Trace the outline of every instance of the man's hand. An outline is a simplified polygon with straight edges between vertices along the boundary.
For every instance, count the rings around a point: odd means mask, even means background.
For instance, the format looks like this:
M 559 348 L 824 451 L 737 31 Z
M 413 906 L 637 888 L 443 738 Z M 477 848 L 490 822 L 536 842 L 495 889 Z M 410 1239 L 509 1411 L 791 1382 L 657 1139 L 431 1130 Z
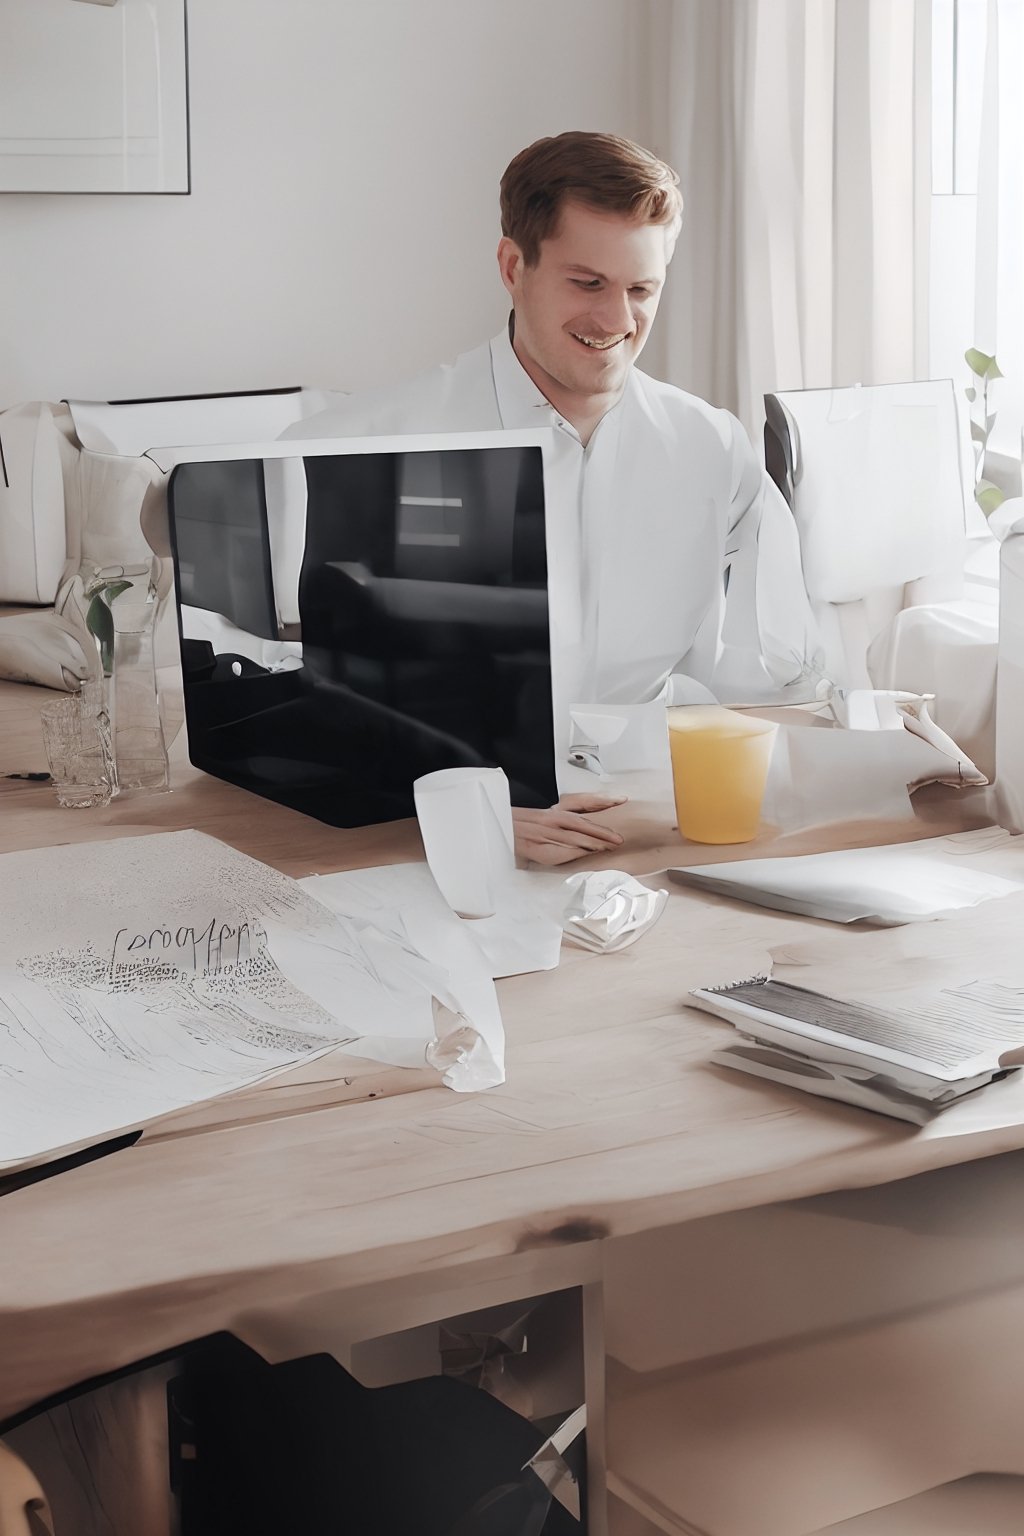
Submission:
M 556 866 L 582 857 L 587 853 L 602 852 L 618 847 L 623 841 L 622 835 L 607 826 L 590 820 L 590 814 L 610 809 L 625 803 L 627 796 L 606 796 L 587 793 L 565 795 L 550 809 L 512 808 L 515 839 L 515 851 L 518 858 L 549 866 Z

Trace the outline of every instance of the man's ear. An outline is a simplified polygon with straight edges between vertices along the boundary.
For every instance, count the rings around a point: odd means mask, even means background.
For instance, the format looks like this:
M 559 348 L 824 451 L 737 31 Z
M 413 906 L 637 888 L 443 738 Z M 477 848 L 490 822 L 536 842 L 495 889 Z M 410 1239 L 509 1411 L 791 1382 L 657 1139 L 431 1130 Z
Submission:
M 506 289 L 514 299 L 517 294 L 524 264 L 523 254 L 518 244 L 509 237 L 503 235 L 497 249 L 497 258 L 501 279 Z

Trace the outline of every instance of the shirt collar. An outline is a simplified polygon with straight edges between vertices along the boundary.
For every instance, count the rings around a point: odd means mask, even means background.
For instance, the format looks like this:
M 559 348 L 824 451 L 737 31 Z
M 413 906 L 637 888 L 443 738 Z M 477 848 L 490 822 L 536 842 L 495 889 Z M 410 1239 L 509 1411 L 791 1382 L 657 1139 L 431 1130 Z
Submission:
M 575 437 L 575 429 L 565 422 L 530 377 L 516 355 L 512 344 L 509 325 L 490 341 L 490 350 L 493 380 L 502 427 L 506 430 L 543 426 L 562 425 Z M 634 387 L 633 369 L 630 369 L 623 395 L 606 415 L 618 414 L 627 393 Z
M 507 327 L 490 341 L 492 371 L 500 418 L 504 430 L 554 425 L 557 414 L 553 407 L 526 372 L 515 354 Z

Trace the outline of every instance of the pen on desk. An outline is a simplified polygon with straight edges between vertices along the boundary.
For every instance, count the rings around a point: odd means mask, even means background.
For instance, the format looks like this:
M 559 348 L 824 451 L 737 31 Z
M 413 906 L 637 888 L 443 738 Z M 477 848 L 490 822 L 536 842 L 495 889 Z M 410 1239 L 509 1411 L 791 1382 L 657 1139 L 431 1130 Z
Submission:
M 3 775 L 4 778 L 10 780 L 24 780 L 36 782 L 42 782 L 49 781 L 51 777 L 50 773 L 40 771 L 38 772 L 16 772 Z
M 137 1129 L 86 1147 L 47 1162 L 19 1169 L 7 1174 L 0 1173 L 0 1198 L 17 1190 L 133 1146 L 141 1138 L 142 1130 Z

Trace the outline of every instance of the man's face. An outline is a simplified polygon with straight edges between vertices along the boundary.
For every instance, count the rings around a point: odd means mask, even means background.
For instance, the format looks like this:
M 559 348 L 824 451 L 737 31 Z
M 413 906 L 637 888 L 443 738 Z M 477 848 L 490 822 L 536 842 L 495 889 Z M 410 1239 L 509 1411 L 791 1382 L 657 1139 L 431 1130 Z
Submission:
M 637 222 L 623 215 L 599 211 L 575 202 L 566 202 L 555 235 L 542 243 L 537 265 L 527 268 L 519 246 L 505 236 L 498 247 L 499 268 L 515 308 L 515 352 L 545 394 L 564 392 L 581 400 L 604 401 L 621 393 L 630 367 L 643 348 L 659 304 L 667 266 L 666 226 Z

